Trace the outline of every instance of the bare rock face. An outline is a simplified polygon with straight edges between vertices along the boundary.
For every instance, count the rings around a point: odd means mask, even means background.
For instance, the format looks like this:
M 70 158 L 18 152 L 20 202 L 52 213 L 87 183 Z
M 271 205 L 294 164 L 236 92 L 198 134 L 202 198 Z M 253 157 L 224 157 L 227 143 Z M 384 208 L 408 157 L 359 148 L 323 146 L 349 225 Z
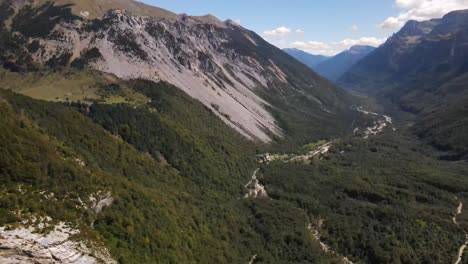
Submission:
M 32 54 L 36 62 L 45 63 L 56 58 L 69 57 L 69 63 L 93 52 L 95 56 L 89 64 L 93 69 L 112 74 L 123 79 L 142 79 L 156 81 L 164 80 L 180 88 L 189 95 L 203 103 L 224 121 L 246 137 L 268 142 L 271 134 L 281 136 L 281 131 L 271 114 L 264 108 L 270 104 L 255 93 L 255 89 L 266 89 L 273 81 L 287 82 L 287 77 L 273 61 L 269 61 L 267 65 L 263 65 L 254 57 L 242 55 L 228 47 L 232 37 L 232 31 L 242 32 L 242 36 L 248 38 L 251 45 L 256 45 L 249 32 L 241 29 L 236 24 L 220 22 L 213 17 L 191 17 L 181 14 L 176 21 L 157 18 L 137 16 L 124 11 L 114 10 L 106 15 L 92 32 L 85 29 L 91 25 L 83 20 L 57 24 L 46 38 L 36 38 L 41 47 Z
M 85 264 L 116 263 L 111 257 L 106 247 L 99 241 L 80 234 L 84 230 L 78 221 L 73 221 L 67 222 L 55 220 L 48 216 L 44 217 L 31 213 L 20 210 L 13 213 L 22 221 L 12 225 L 0 226 L 0 263 L 11 264 L 43 264 L 74 263 Z M 97 215 L 105 208 L 111 207 L 114 199 L 110 191 L 101 190 L 84 197 L 66 198 L 68 202 L 72 203 L 81 208 Z M 53 192 L 41 191 L 42 198 L 38 199 L 38 203 L 45 203 L 58 200 Z M 30 189 L 22 185 L 18 185 L 18 191 L 23 195 L 28 195 Z
M 114 198 L 112 197 L 110 192 L 109 191 L 107 192 L 100 192 L 95 195 L 93 195 L 90 197 L 90 201 L 92 201 L 92 209 L 96 215 L 100 213 L 105 207 L 107 207 L 111 206 L 114 200 Z
M 79 233 L 79 231 L 68 226 L 64 222 L 55 226 L 55 229 L 47 234 L 41 234 L 36 232 L 35 228 L 31 227 L 21 227 L 16 229 L 8 230 L 3 227 L 0 228 L 0 263 L 11 264 L 44 264 L 71 263 L 90 264 L 107 263 L 111 264 L 116 263 L 110 256 L 107 250 L 94 247 L 91 249 L 86 245 L 80 242 L 74 241 L 70 237 Z
M 241 56 L 233 50 L 229 50 L 225 46 L 230 40 L 227 25 L 223 28 L 219 23 L 211 24 L 200 23 L 198 20 L 183 16 L 173 23 L 158 19 L 137 17 L 125 12 L 114 11 L 105 18 L 110 20 L 110 27 L 98 33 L 101 37 L 92 39 L 89 46 L 98 48 L 103 57 L 91 65 L 94 69 L 113 74 L 124 79 L 135 79 L 139 78 L 156 81 L 163 80 L 175 85 L 183 90 L 192 97 L 199 100 L 217 114 L 221 119 L 247 137 L 269 142 L 268 132 L 278 135 L 282 134 L 270 113 L 262 106 L 269 104 L 253 92 L 257 86 L 267 87 L 270 76 L 266 75 L 265 71 L 270 72 L 272 78 L 277 78 L 275 74 L 281 75 L 280 70 L 275 70 L 273 63 L 266 69 L 254 58 L 246 56 Z

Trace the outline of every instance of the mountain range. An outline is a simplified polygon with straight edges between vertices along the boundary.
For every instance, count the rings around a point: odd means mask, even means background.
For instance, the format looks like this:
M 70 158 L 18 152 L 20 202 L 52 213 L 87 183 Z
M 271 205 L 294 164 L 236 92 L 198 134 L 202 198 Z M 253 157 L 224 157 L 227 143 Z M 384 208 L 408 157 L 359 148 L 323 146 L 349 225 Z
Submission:
M 439 19 L 419 22 L 415 21 L 410 21 L 398 32 L 391 37 L 383 45 L 363 59 L 347 72 L 338 82 L 342 86 L 357 91 L 374 95 L 382 100 L 389 101 L 397 105 L 402 109 L 418 115 L 420 120 L 416 126 L 419 135 L 445 150 L 455 151 L 457 157 L 468 155 L 467 143 L 464 136 L 467 122 L 465 108 L 467 100 L 466 86 L 468 53 L 467 47 L 468 39 L 468 32 L 466 28 L 468 21 L 468 11 L 463 10 L 452 12 Z
M 356 45 L 334 56 L 328 57 L 320 55 L 314 55 L 295 49 L 282 49 L 286 52 L 298 60 L 311 68 L 319 74 L 324 77 L 331 81 L 335 82 L 346 72 L 351 68 L 358 62 L 365 57 L 375 49 L 375 47 L 369 46 L 360 45 Z
M 314 55 L 298 49 L 292 48 L 284 48 L 283 51 L 287 53 L 299 61 L 311 68 L 315 70 L 315 68 L 314 67 L 324 61 L 328 60 L 329 58 L 328 56 L 320 55 Z
M 282 51 L 253 32 L 230 20 L 222 21 L 212 15 L 198 16 L 180 14 L 134 1 L 116 0 L 0 0 L 0 263 L 343 263 L 463 263 L 467 244 L 468 220 L 464 206 L 468 201 L 467 127 L 467 46 L 468 11 L 451 12 L 442 18 L 419 22 L 411 21 L 379 47 L 355 46 L 333 57 L 314 56 L 297 50 Z

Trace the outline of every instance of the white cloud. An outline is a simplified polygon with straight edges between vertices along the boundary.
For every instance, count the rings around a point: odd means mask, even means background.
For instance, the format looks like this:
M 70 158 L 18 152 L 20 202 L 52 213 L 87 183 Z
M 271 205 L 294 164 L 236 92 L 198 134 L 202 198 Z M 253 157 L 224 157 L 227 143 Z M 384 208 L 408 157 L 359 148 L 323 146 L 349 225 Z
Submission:
M 241 20 L 237 19 L 232 21 L 234 22 L 234 23 L 238 25 L 241 25 Z
M 344 39 L 340 41 L 327 43 L 318 41 L 312 41 L 304 42 L 298 41 L 290 43 L 289 47 L 299 49 L 315 55 L 323 55 L 330 56 L 335 55 L 340 52 L 348 49 L 353 46 L 358 45 L 367 45 L 376 47 L 384 43 L 386 39 L 384 38 L 381 39 L 373 37 L 363 37 L 365 38 L 353 39 Z
M 354 25 L 351 26 L 351 30 L 354 32 L 356 32 L 360 29 L 359 28 L 358 26 L 354 24 Z
M 342 48 L 347 49 L 353 46 L 358 45 L 365 45 L 372 46 L 376 47 L 379 46 L 386 41 L 386 38 L 365 37 L 364 37 L 363 38 L 355 39 L 345 39 L 339 42 L 339 44 Z
M 292 31 L 291 29 L 283 26 L 278 28 L 277 28 L 270 31 L 266 31 L 262 34 L 266 37 L 282 37 L 290 35 Z
M 295 33 L 300 36 L 302 36 L 304 33 L 305 32 L 301 29 L 299 28 L 295 30 Z
M 380 28 L 385 29 L 398 29 L 403 26 L 403 24 L 407 21 L 403 21 L 403 19 L 402 18 L 390 17 L 380 24 L 379 25 Z
M 468 9 L 468 0 L 395 0 L 395 5 L 403 11 L 397 16 L 395 17 L 389 17 L 384 21 L 377 26 L 381 27 L 379 28 L 396 30 L 400 28 L 409 20 L 415 20 L 420 21 L 435 18 L 441 17 L 451 11 L 463 9 Z
M 292 48 L 296 48 L 307 52 L 312 54 L 331 55 L 335 54 L 335 50 L 333 49 L 332 45 L 322 42 L 316 41 L 309 41 L 307 42 L 297 41 L 290 44 L 291 49 Z
M 417 7 L 421 1 L 419 0 L 395 0 L 395 4 L 400 8 L 409 9 Z

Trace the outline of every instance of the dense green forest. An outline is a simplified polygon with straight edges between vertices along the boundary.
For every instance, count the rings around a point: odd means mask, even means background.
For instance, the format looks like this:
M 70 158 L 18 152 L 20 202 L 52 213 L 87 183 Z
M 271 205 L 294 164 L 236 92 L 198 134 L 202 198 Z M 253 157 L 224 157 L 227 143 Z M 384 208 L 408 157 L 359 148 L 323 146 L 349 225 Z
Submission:
M 464 201 L 468 190 L 468 168 L 463 164 L 437 161 L 432 149 L 417 144 L 413 138 L 397 134 L 386 134 L 366 140 L 358 138 L 349 138 L 340 140 L 332 147 L 330 155 L 324 159 L 314 159 L 310 165 L 273 162 L 262 169 L 264 182 L 272 199 L 289 202 L 292 206 L 304 209 L 316 223 L 321 219 L 324 223 L 321 231 L 323 240 L 344 255 L 366 263 L 449 263 L 456 255 L 458 247 L 463 244 L 465 237 L 463 232 L 468 226 L 464 222 L 460 228 L 451 221 L 458 203 L 455 194 Z
M 216 154 L 227 158 L 199 161 L 201 172 L 194 174 L 182 163 L 175 168 L 153 149 L 147 152 L 139 151 L 116 135 L 112 135 L 70 106 L 37 101 L 9 93 L 2 93 L 4 114 L 2 123 L 6 130 L 2 135 L 2 168 L 2 180 L 14 189 L 20 183 L 31 188 L 31 200 L 21 201 L 13 195 L 4 198 L 13 200 L 1 206 L 10 205 L 4 211 L 13 208 L 27 208 L 35 213 L 47 214 L 53 211 L 52 217 L 58 221 L 77 219 L 77 214 L 87 215 L 87 212 L 68 212 L 74 205 L 65 203 L 62 199 L 71 192 L 85 200 L 93 190 L 110 189 L 116 200 L 112 210 L 105 210 L 95 218 L 93 235 L 99 234 L 116 258 L 122 263 L 181 262 L 197 259 L 203 262 L 216 259 L 221 262 L 237 262 L 244 258 L 240 253 L 249 252 L 251 247 L 241 242 L 250 243 L 237 229 L 244 229 L 247 235 L 250 229 L 239 210 L 237 197 L 241 195 L 240 185 L 248 178 L 253 167 L 252 156 L 242 150 L 242 143 L 232 144 L 230 149 L 228 139 L 218 140 L 220 144 L 227 142 L 224 151 Z M 179 151 L 192 160 L 205 157 L 203 151 L 212 145 L 196 142 L 203 140 L 211 140 L 198 135 L 185 138 L 188 142 Z M 44 201 L 38 204 L 33 196 L 43 189 L 55 193 L 58 205 Z M 80 169 L 73 160 L 76 156 L 85 162 L 86 168 Z M 237 169 L 237 179 L 230 175 L 231 167 Z M 212 117 L 213 126 L 225 126 Z M 213 256 L 207 248 L 216 249 L 217 255 Z M 167 132 L 167 136 L 176 135 L 175 129 Z M 167 160 L 177 160 L 178 156 L 174 153 L 174 157 L 168 156 Z M 5 215 L 6 219 L 15 222 L 11 215 Z M 43 155 L 43 147 L 52 156 Z M 69 206 L 57 210 L 52 206 Z M 42 140 L 35 140 L 32 133 Z M 225 129 L 224 133 L 235 133 Z M 83 221 L 83 227 L 90 223 Z M 219 179 L 227 179 L 227 184 Z M 45 186 L 55 186 L 51 190 Z
M 336 258 L 321 252 L 318 242 L 312 240 L 306 226 L 306 217 L 301 211 L 284 204 L 272 204 L 267 201 L 242 199 L 245 192 L 244 186 L 255 167 L 255 149 L 243 138 L 216 118 L 205 107 L 165 84 L 157 84 L 137 81 L 131 85 L 151 98 L 151 104 L 137 107 L 124 104 L 110 105 L 105 104 L 55 103 L 40 101 L 6 91 L 1 91 L 2 127 L 4 131 L 1 136 L 1 176 L 3 189 L 0 219 L 1 225 L 16 226 L 24 217 L 51 216 L 54 222 L 68 221 L 82 230 L 82 239 L 103 242 L 119 263 L 179 263 L 198 262 L 245 263 L 256 253 L 258 263 L 295 263 L 322 259 L 328 263 Z M 96 215 L 90 209 L 80 206 L 80 201 L 87 202 L 91 194 L 109 190 L 115 200 L 111 207 Z M 82 168 L 77 159 L 87 164 Z M 52 192 L 55 198 L 51 201 L 48 197 Z M 23 210 L 21 218 L 15 212 Z

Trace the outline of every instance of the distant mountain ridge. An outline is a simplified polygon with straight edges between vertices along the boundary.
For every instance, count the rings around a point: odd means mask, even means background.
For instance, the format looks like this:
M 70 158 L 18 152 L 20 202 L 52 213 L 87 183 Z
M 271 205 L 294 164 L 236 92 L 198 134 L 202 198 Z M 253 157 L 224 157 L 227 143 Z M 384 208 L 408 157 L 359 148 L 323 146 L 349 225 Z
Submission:
M 328 80 L 335 81 L 340 78 L 343 74 L 355 64 L 374 50 L 375 50 L 375 47 L 363 45 L 356 45 L 334 56 L 329 57 L 320 55 L 315 55 L 296 49 L 282 49 L 286 52 L 315 71 L 322 76 L 328 79 Z
M 428 77 L 430 81 L 439 76 L 452 78 L 459 74 L 464 72 L 463 68 L 465 63 L 466 53 L 465 43 L 468 19 L 468 10 L 450 12 L 442 18 L 419 22 L 415 21 L 408 21 L 400 31 L 396 33 L 374 52 L 361 61 L 340 79 L 339 83 L 348 88 L 366 91 L 373 91 L 389 86 L 383 84 L 401 85 L 418 80 L 422 80 Z M 427 84 L 432 83 L 425 80 Z M 437 82 L 432 84 L 436 86 Z
M 465 136 L 468 132 L 468 113 L 466 109 L 468 94 L 466 87 L 466 82 L 468 75 L 468 10 L 461 10 L 448 13 L 442 18 L 419 22 L 410 20 L 402 29 L 387 40 L 383 45 L 359 62 L 342 77 L 337 83 L 343 87 L 376 96 L 382 100 L 389 101 L 396 104 L 403 109 L 417 114 L 421 122 L 416 124 L 415 129 L 419 135 L 444 150 L 454 151 L 458 157 L 468 156 L 468 142 Z
M 324 61 L 329 59 L 331 57 L 320 55 L 314 55 L 298 49 L 292 48 L 286 48 L 282 50 L 284 51 L 295 58 L 299 61 L 306 65 L 315 70 L 315 66 Z
M 332 81 L 338 80 L 341 76 L 362 59 L 375 50 L 375 47 L 363 45 L 357 45 L 350 48 L 322 62 L 315 66 L 316 72 L 328 79 Z

